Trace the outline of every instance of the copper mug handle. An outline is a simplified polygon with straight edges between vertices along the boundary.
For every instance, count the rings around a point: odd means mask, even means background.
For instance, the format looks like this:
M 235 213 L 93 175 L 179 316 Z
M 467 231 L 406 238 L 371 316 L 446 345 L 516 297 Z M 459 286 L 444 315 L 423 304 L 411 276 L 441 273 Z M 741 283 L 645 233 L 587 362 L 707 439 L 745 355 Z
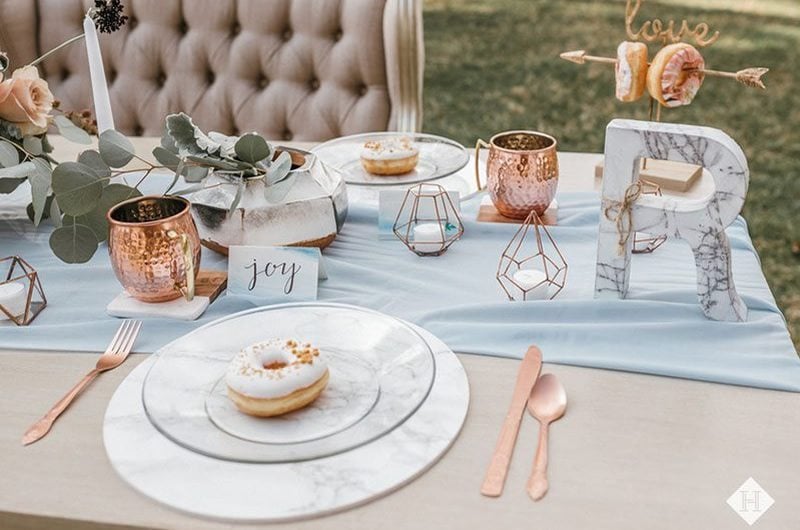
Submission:
M 169 230 L 166 235 L 171 239 L 179 239 L 179 243 L 181 248 L 181 254 L 184 266 L 185 286 L 179 286 L 176 280 L 175 287 L 184 297 L 187 302 L 193 301 L 195 293 L 195 275 L 193 259 L 193 251 L 191 242 L 187 234 L 183 233 L 179 234 L 174 230 Z
M 487 186 L 485 185 L 482 186 L 480 180 L 479 163 L 480 161 L 479 156 L 481 148 L 489 148 L 492 146 L 479 138 L 478 138 L 475 145 L 475 178 L 478 192 L 483 191 Z M 488 174 L 487 176 L 487 184 L 488 186 Z

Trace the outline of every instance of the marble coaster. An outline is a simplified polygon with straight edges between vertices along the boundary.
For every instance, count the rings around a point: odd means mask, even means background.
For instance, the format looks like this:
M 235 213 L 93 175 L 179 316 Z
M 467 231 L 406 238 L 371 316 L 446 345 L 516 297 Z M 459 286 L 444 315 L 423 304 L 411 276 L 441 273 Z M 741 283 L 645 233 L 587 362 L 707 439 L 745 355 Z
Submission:
M 110 316 L 126 318 L 166 318 L 191 321 L 195 320 L 201 316 L 209 306 L 211 301 L 209 297 L 203 296 L 195 296 L 192 301 L 188 302 L 183 298 L 161 303 L 150 303 L 142 302 L 131 297 L 128 293 L 123 291 L 109 303 L 106 309 Z
M 442 342 L 426 331 L 414 326 L 434 351 L 436 362 L 436 376 L 428 397 L 414 414 L 396 428 L 377 440 L 347 452 L 328 457 L 302 462 L 274 464 L 246 464 L 215 459 L 185 449 L 162 435 L 147 419 L 141 397 L 144 379 L 154 361 L 152 357 L 139 365 L 121 384 L 110 401 L 105 417 L 103 432 L 106 450 L 113 467 L 126 482 L 143 494 L 175 509 L 206 517 L 251 522 L 287 521 L 314 517 L 346 509 L 378 498 L 408 483 L 429 469 L 448 449 L 460 432 L 469 406 L 469 389 L 466 374 L 456 355 Z

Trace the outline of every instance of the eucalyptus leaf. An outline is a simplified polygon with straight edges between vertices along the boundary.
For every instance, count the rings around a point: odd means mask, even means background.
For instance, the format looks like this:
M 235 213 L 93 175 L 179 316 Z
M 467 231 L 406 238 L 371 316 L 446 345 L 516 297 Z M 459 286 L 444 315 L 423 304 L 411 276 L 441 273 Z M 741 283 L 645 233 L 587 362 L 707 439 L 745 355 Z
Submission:
M 184 180 L 188 183 L 193 183 L 202 182 L 208 175 L 210 168 L 206 167 L 187 165 L 186 164 L 180 173 L 184 176 Z
M 95 170 L 87 165 L 77 162 L 64 162 L 54 169 L 52 175 L 52 187 L 61 209 L 68 215 L 77 216 L 87 213 L 96 208 L 103 191 L 103 182 Z
M 20 185 L 27 179 L 23 178 L 3 178 L 0 175 L 0 194 L 8 194 L 13 192 Z
M 0 169 L 0 180 L 7 178 L 25 178 L 36 171 L 36 167 L 31 161 L 27 161 L 20 164 Z
M 87 150 L 80 153 L 77 159 L 78 162 L 93 168 L 100 178 L 109 178 L 113 175 L 111 169 L 109 166 L 103 159 L 97 151 L 93 150 Z
M 92 140 L 90 136 L 87 132 L 76 125 L 68 118 L 62 115 L 55 116 L 54 122 L 60 133 L 63 137 L 72 142 L 82 144 L 91 144 Z
M 267 188 L 285 179 L 288 175 L 291 169 L 292 163 L 291 157 L 287 151 L 282 151 L 279 155 L 277 159 L 273 161 L 271 165 L 267 168 L 266 179 Z
M 248 168 L 244 168 L 239 164 L 234 161 L 225 160 L 207 156 L 197 156 L 191 155 L 186 157 L 187 160 L 200 165 L 209 166 L 213 168 L 228 171 L 239 171 L 239 170 L 252 168 L 252 164 Z
M 56 200 L 54 195 L 50 195 L 48 198 L 49 202 L 49 218 L 53 224 L 56 228 L 60 228 L 62 225 L 61 211 Z
M 254 164 L 263 160 L 270 156 L 270 148 L 266 141 L 259 135 L 252 133 L 248 133 L 239 138 L 234 147 L 237 158 L 242 161 Z
M 19 153 L 16 147 L 10 143 L 4 140 L 0 140 L 0 167 L 6 168 L 18 165 L 20 162 Z
M 49 210 L 47 203 L 47 198 L 50 193 L 52 176 L 49 164 L 41 158 L 34 158 L 32 161 L 36 169 L 28 178 L 31 187 L 32 205 L 34 214 L 33 219 L 34 225 L 38 226 L 45 212 Z
M 64 225 L 80 224 L 89 227 L 94 233 L 99 243 L 107 240 L 109 228 L 106 215 L 116 205 L 126 200 L 143 195 L 137 189 L 129 186 L 117 183 L 112 183 L 103 189 L 103 193 L 95 209 L 85 214 L 78 216 L 74 216 L 64 215 Z
M 98 247 L 99 242 L 93 231 L 89 227 L 79 224 L 73 224 L 69 225 L 65 225 L 53 231 L 48 242 L 53 252 L 58 258 L 67 263 L 84 263 L 90 260 L 96 251 Z
M 135 153 L 135 149 L 129 140 L 125 136 L 113 129 L 109 129 L 100 134 L 99 141 L 99 153 L 106 164 L 113 168 L 121 168 L 127 165 L 132 159 Z
M 176 154 L 165 148 L 160 146 L 158 146 L 153 149 L 152 153 L 155 159 L 162 165 L 169 169 L 176 170 L 181 163 L 181 159 Z
M 51 218 L 51 214 L 52 206 L 54 202 L 54 195 L 48 195 L 46 198 L 44 212 L 40 220 L 45 220 Z M 35 218 L 34 206 L 32 202 L 27 205 L 26 209 L 26 213 L 28 218 L 31 222 L 34 222 Z
M 38 156 L 43 154 L 43 145 L 41 139 L 35 136 L 24 136 L 22 148 L 29 153 L 34 156 Z

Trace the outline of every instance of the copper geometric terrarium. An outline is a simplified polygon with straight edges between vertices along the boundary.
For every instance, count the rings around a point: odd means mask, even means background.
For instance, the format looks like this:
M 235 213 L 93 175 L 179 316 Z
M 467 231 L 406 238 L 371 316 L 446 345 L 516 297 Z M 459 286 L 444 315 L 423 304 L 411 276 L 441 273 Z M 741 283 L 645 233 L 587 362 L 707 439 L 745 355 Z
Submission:
M 667 239 L 665 235 L 657 236 L 652 236 L 646 233 L 636 232 L 634 236 L 632 253 L 636 254 L 651 253 L 661 246 Z M 641 179 L 642 187 L 641 195 L 648 195 L 662 196 L 662 192 L 661 188 L 658 184 Z
M 437 256 L 443 253 L 457 240 L 463 235 L 464 230 L 462 221 L 447 191 L 440 185 L 428 183 L 422 183 L 408 189 L 404 198 L 393 226 L 393 232 L 410 250 L 421 256 Z
M 0 321 L 8 319 L 18 326 L 28 325 L 46 307 L 47 301 L 38 274 L 34 268 L 24 260 L 16 255 L 0 259 Z
M 501 256 L 496 277 L 501 286 L 511 300 L 553 299 L 563 288 L 566 280 L 568 265 L 554 240 L 534 210 L 529 215 L 511 240 Z

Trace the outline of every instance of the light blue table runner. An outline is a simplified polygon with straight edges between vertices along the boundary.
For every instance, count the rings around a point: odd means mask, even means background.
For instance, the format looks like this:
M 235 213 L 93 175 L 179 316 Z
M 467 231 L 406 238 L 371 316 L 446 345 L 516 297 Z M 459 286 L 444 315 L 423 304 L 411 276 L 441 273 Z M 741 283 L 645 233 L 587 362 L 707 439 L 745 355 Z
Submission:
M 705 319 L 696 300 L 694 261 L 688 245 L 671 240 L 651 255 L 634 255 L 629 299 L 625 300 L 593 300 L 594 268 L 599 202 L 595 193 L 567 193 L 559 195 L 559 226 L 550 229 L 569 265 L 566 287 L 554 301 L 509 302 L 494 277 L 500 255 L 518 226 L 473 222 L 480 198 L 464 203 L 465 236 L 441 257 L 421 258 L 409 252 L 401 242 L 377 240 L 377 214 L 374 205 L 352 205 L 343 232 L 323 254 L 329 279 L 321 283 L 318 299 L 370 307 L 422 325 L 459 352 L 520 358 L 530 343 L 539 344 L 547 362 L 639 372 L 774 389 L 800 391 L 800 363 L 781 314 L 768 287 L 744 222 L 740 217 L 727 231 L 732 245 L 735 283 L 750 311 L 747 323 L 716 322 Z M 66 266 L 53 257 L 47 245 L 48 230 L 36 231 L 24 220 L 0 220 L 0 255 L 21 255 L 39 270 L 50 305 L 29 328 L 0 324 L 0 348 L 75 351 L 101 351 L 118 326 L 118 320 L 107 316 L 104 307 L 121 289 L 111 270 L 105 248 L 101 248 L 89 264 Z M 250 301 L 223 296 L 198 321 L 191 323 L 167 320 L 147 320 L 135 350 L 149 353 L 201 324 L 253 306 Z M 204 249 L 203 268 L 225 268 L 224 257 Z

